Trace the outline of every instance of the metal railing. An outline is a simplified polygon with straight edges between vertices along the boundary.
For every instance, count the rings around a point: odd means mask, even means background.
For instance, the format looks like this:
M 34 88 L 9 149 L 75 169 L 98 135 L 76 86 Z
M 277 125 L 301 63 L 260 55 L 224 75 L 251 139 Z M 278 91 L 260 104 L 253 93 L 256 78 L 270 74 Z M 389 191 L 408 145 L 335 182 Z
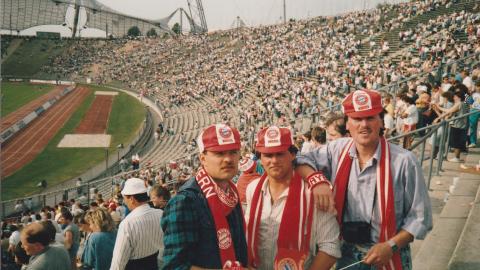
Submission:
M 439 176 L 442 169 L 443 161 L 447 159 L 450 147 L 449 145 L 450 131 L 450 123 L 453 121 L 468 117 L 471 115 L 480 113 L 479 111 L 471 111 L 471 112 L 445 120 L 443 120 L 439 123 L 420 128 L 413 131 L 389 138 L 388 141 L 393 142 L 403 139 L 408 136 L 416 135 L 422 132 L 427 132 L 414 143 L 407 149 L 413 152 L 420 147 L 420 151 L 416 154 L 420 156 L 419 161 L 423 169 L 423 162 L 428 160 L 427 172 L 425 177 L 429 191 L 430 189 L 430 185 L 433 174 Z M 430 157 L 425 158 L 426 144 L 428 139 L 432 140 L 431 141 Z M 434 171 L 434 164 L 435 154 L 437 158 L 437 163 Z M 440 137 L 439 135 L 439 129 L 443 129 Z M 436 149 L 438 146 L 438 153 Z

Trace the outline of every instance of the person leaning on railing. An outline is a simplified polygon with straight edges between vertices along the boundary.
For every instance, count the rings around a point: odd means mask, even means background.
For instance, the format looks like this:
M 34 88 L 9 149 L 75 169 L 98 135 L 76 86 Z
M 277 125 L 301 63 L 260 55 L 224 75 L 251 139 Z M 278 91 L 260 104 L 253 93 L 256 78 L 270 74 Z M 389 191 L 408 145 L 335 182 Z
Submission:
M 461 162 L 460 157 L 461 151 L 466 151 L 467 131 L 467 117 L 457 119 L 453 120 L 450 124 L 450 138 L 449 145 L 454 149 L 454 153 L 455 157 L 448 160 L 448 161 L 453 162 Z M 445 119 L 448 117 L 456 117 L 468 113 L 469 109 L 469 105 L 464 102 L 465 100 L 466 93 L 459 88 L 455 88 L 453 97 L 454 101 L 453 105 L 450 109 L 446 110 L 435 119 L 433 123 L 437 123 L 443 119 Z

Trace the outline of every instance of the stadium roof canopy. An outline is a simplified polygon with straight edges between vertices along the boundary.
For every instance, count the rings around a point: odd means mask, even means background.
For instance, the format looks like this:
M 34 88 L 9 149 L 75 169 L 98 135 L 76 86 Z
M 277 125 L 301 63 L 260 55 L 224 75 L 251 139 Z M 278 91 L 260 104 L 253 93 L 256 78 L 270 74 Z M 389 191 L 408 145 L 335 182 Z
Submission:
M 150 20 L 129 16 L 112 9 L 95 0 L 2 0 L 1 9 L 1 29 L 21 31 L 31 27 L 42 25 L 60 25 L 65 23 L 67 10 L 69 6 L 76 6 L 85 8 L 87 18 L 85 27 L 99 29 L 118 37 L 125 36 L 131 27 L 136 26 L 140 29 L 141 33 L 144 34 L 151 29 L 155 29 L 157 33 L 162 32 L 170 32 L 168 23 L 176 11 L 167 17 L 155 20 Z
M 51 0 L 1 0 L 1 29 L 10 30 L 23 30 L 34 26 L 51 24 L 55 25 L 64 24 L 66 12 L 68 5 L 63 4 L 61 5 Z

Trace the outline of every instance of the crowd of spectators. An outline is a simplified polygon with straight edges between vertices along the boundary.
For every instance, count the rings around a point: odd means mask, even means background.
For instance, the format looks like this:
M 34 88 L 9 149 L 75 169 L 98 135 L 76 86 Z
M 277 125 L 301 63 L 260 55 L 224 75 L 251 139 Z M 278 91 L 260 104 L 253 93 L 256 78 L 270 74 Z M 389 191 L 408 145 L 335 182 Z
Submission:
M 348 135 L 344 116 L 338 112 L 338 104 L 344 95 L 355 89 L 367 88 L 381 91 L 383 96 L 385 137 L 392 137 L 466 113 L 470 110 L 480 110 L 480 65 L 450 64 L 463 57 L 480 52 L 480 32 L 478 6 L 471 11 L 463 11 L 439 16 L 413 29 L 403 29 L 398 36 L 399 42 L 412 45 L 398 51 L 399 63 L 391 61 L 388 40 L 375 44 L 373 36 L 399 28 L 416 16 L 455 4 L 454 0 L 430 0 L 382 6 L 374 10 L 349 13 L 341 16 L 295 21 L 280 25 L 224 31 L 208 35 L 170 38 L 142 38 L 135 40 L 76 40 L 60 57 L 52 58 L 49 66 L 44 67 L 44 72 L 77 78 L 90 78 L 97 83 L 118 81 L 142 95 L 153 99 L 169 114 L 173 114 L 174 108 L 194 108 L 208 112 L 221 114 L 222 121 L 239 127 L 244 141 L 243 159 L 255 159 L 252 147 L 258 127 L 271 124 L 291 127 L 297 144 L 302 153 L 320 148 L 329 141 Z M 65 263 L 74 270 L 78 265 L 90 269 L 108 269 L 118 226 L 128 212 L 120 193 L 127 178 L 136 177 L 144 180 L 149 192 L 155 196 L 161 194 L 175 195 L 176 190 L 194 174 L 199 165 L 194 141 L 187 141 L 184 134 L 180 134 L 190 156 L 161 165 L 144 163 L 135 171 L 123 173 L 115 177 L 109 194 L 105 199 L 95 186 L 87 193 L 79 187 L 78 197 L 36 211 L 30 200 L 17 202 L 16 210 L 23 213 L 19 219 L 3 220 L 2 229 L 2 269 L 17 269 L 15 265 L 40 264 L 37 253 L 49 249 L 57 258 L 66 258 Z M 477 132 L 478 114 L 471 119 L 463 118 L 452 122 L 452 132 L 456 138 L 448 143 L 455 151 L 451 162 L 461 162 L 461 152 L 477 144 Z M 426 75 L 398 85 L 396 93 L 387 92 L 383 87 L 416 74 Z M 306 132 L 297 127 L 295 119 L 310 117 L 312 125 Z M 157 140 L 161 140 L 163 133 L 174 133 L 171 127 L 162 126 L 157 129 Z M 418 135 L 404 137 L 400 143 L 409 148 Z M 373 50 L 363 57 L 359 50 L 365 41 Z M 162 196 L 151 200 L 164 205 L 169 196 Z M 209 107 L 198 107 L 196 100 L 207 99 Z M 129 162 L 124 160 L 122 170 L 129 171 Z M 237 108 L 238 114 L 230 114 L 226 109 Z M 432 159 L 439 152 L 437 148 L 432 151 Z M 28 249 L 34 243 L 38 250 Z M 45 235 L 39 238 L 31 235 Z

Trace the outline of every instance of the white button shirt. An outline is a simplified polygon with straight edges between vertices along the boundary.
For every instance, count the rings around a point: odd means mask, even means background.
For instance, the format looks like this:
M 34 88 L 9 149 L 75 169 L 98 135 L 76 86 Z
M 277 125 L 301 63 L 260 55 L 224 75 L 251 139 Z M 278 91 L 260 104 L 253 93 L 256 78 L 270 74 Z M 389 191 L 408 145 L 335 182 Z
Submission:
M 263 269 L 268 270 L 274 269 L 274 262 L 277 251 L 277 242 L 281 220 L 289 192 L 288 188 L 282 193 L 276 201 L 272 204 L 267 180 L 262 188 L 263 204 L 261 218 L 261 222 L 259 228 L 258 254 L 260 259 L 259 270 Z M 313 257 L 317 254 L 317 250 L 337 258 L 341 257 L 339 238 L 339 227 L 334 215 L 330 213 L 321 212 L 314 209 L 313 219 L 310 243 L 310 251 L 307 259 L 305 263 L 305 270 L 309 267 L 312 262 Z M 250 214 L 251 204 L 254 192 L 259 182 L 258 178 L 248 185 L 246 192 L 247 204 L 247 209 L 245 215 L 245 219 L 248 224 Z M 306 187 L 307 201 L 307 206 L 310 199 L 310 192 Z
M 128 262 L 128 260 L 145 258 L 159 251 L 159 255 L 163 254 L 163 232 L 161 228 L 161 219 L 163 214 L 163 210 L 151 208 L 147 203 L 136 208 L 120 223 L 115 244 L 110 270 L 123 270 Z

